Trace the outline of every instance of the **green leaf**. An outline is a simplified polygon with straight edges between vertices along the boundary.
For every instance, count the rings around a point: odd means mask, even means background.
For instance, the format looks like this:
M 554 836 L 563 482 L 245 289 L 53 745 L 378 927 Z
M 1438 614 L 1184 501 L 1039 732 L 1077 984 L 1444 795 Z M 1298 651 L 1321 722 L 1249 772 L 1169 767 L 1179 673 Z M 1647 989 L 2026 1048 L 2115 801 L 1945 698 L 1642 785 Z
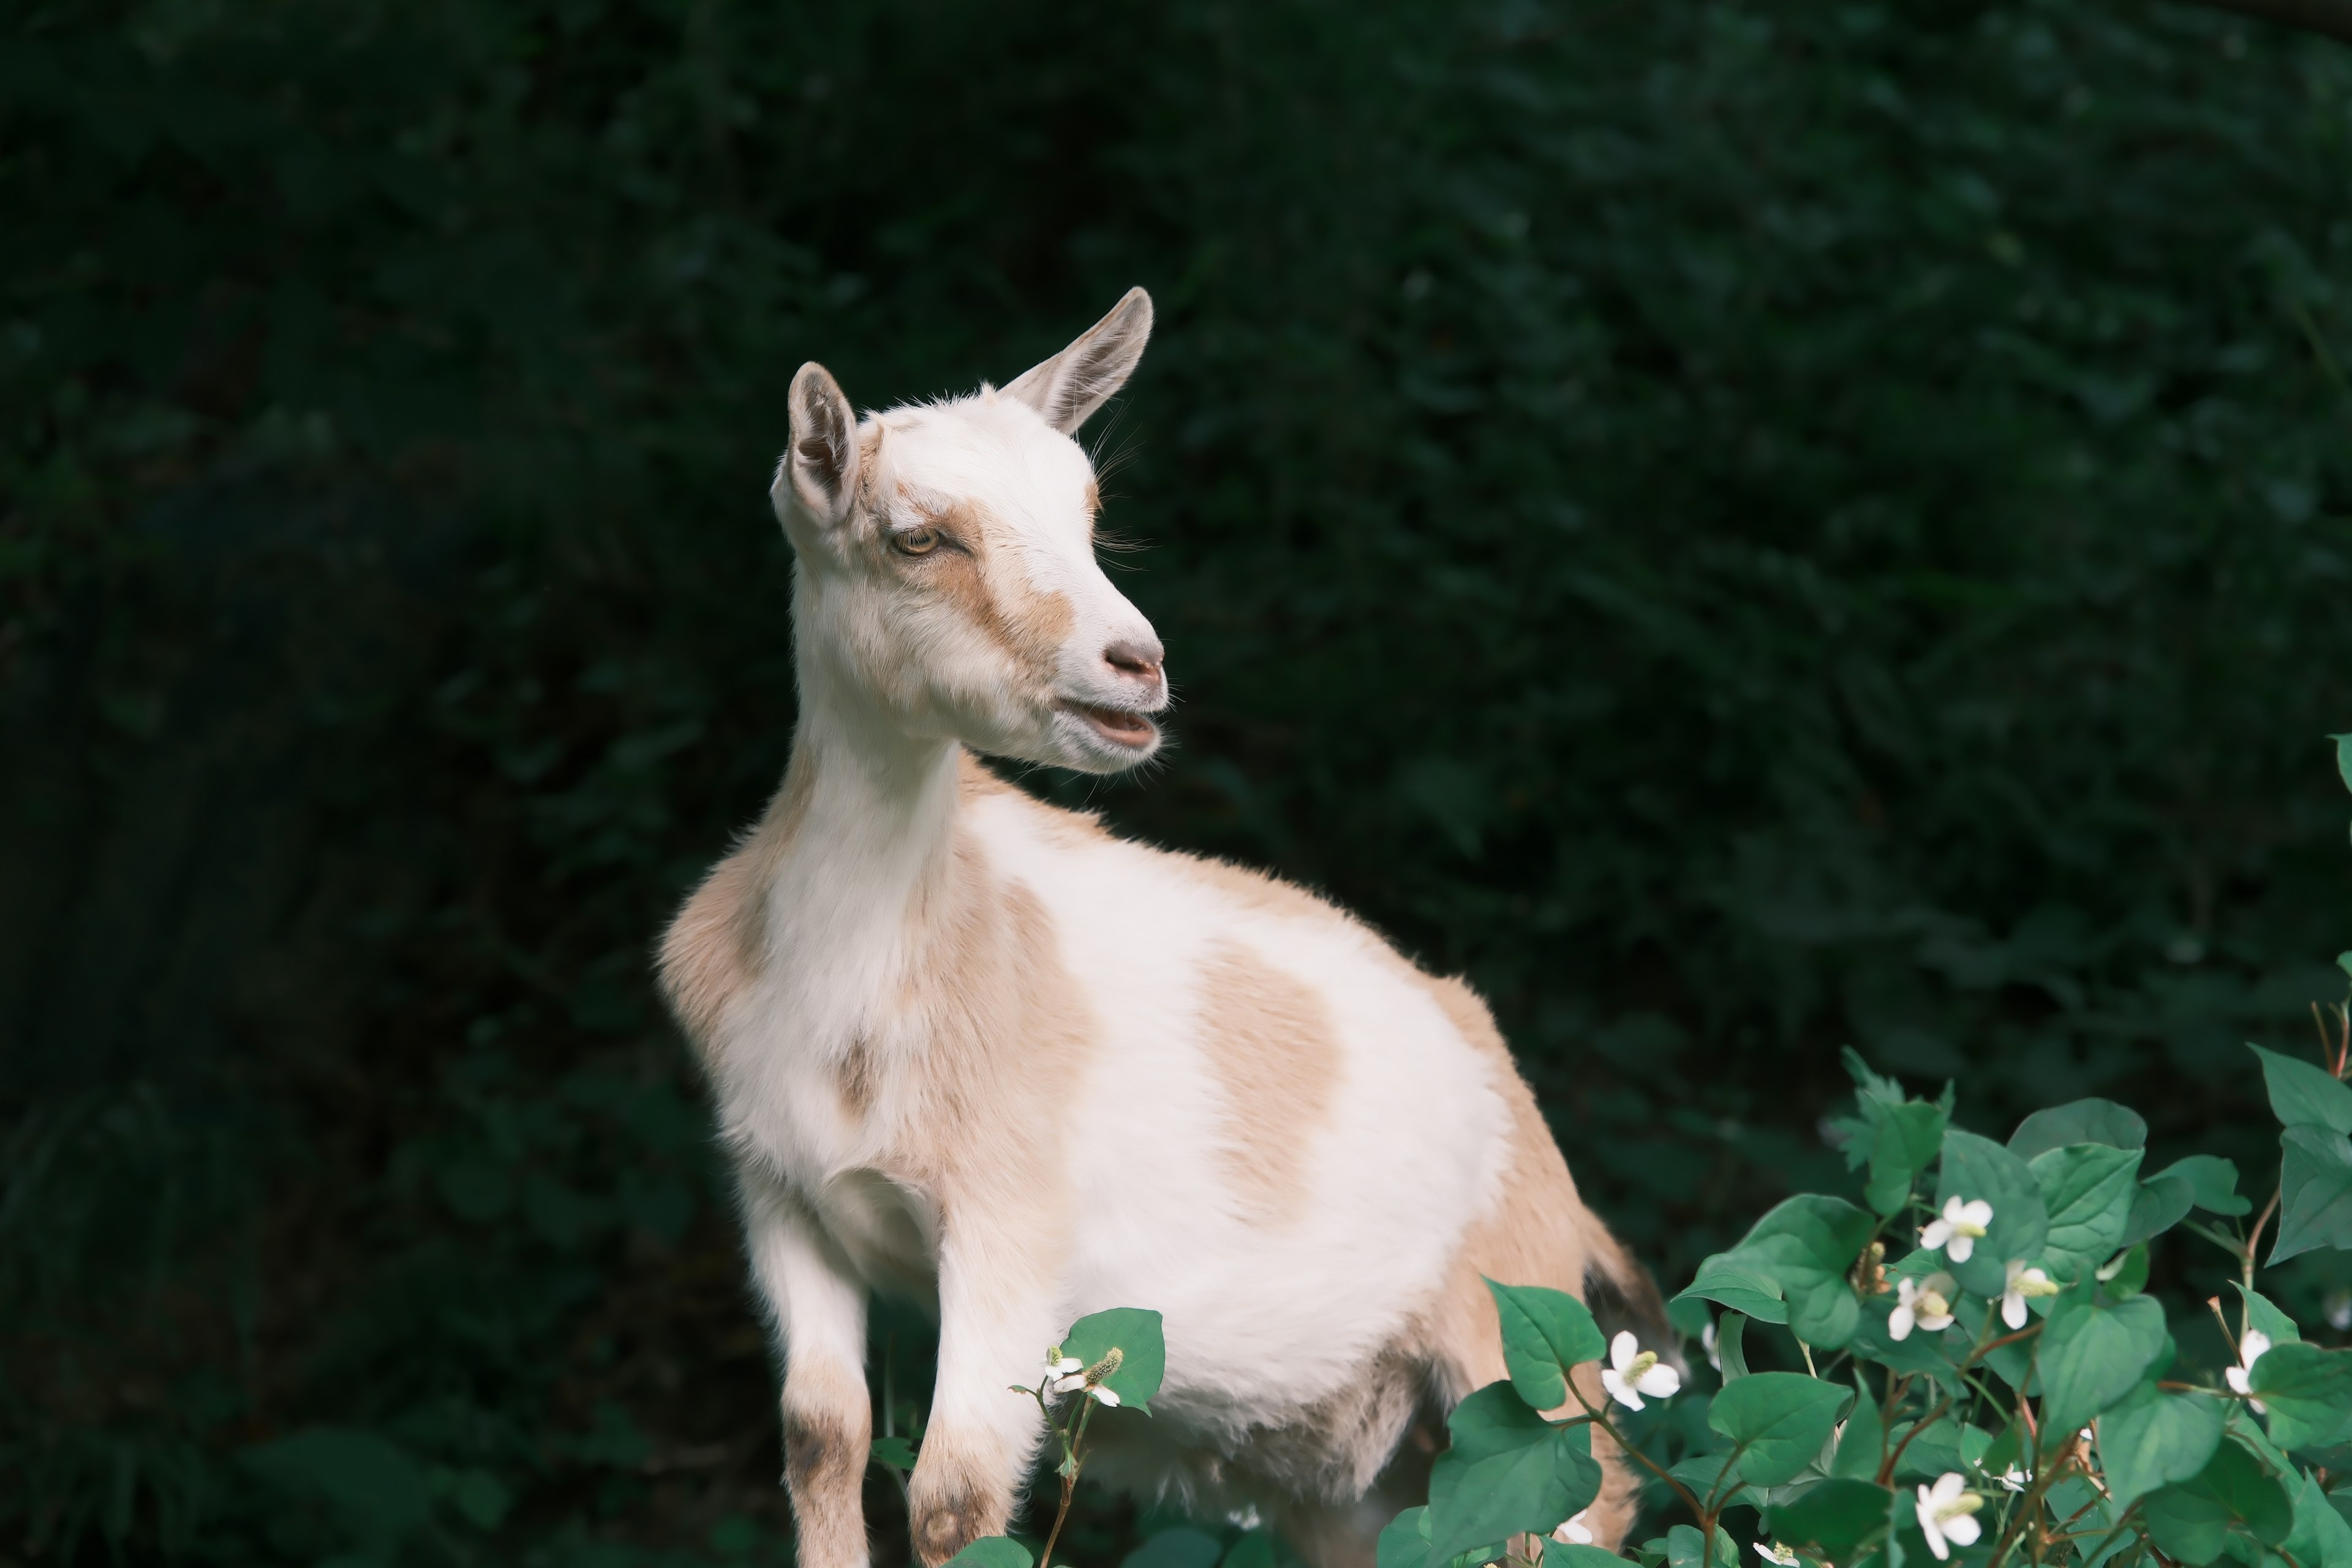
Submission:
M 2249 1044 L 2261 1061 L 2273 1110 L 2284 1126 L 2319 1126 L 2338 1133 L 2352 1133 L 2352 1089 L 2315 1065 Z
M 1769 1535 L 1790 1546 L 1808 1550 L 1835 1563 L 1853 1562 L 1863 1548 L 1885 1530 L 1895 1496 L 1887 1489 L 1860 1479 L 1833 1479 L 1809 1489 L 1789 1503 L 1768 1508 L 1764 1516 Z
M 2293 1125 L 2282 1131 L 2281 1213 L 2270 1264 L 2273 1265 L 2320 1247 L 2352 1247 L 2352 1142 L 2340 1133 L 2315 1125 Z
M 1939 1210 L 1952 1197 L 1989 1202 L 1993 1211 L 1987 1236 L 1976 1241 L 1966 1261 L 1951 1261 L 1948 1247 L 1945 1251 L 1946 1266 L 1964 1289 L 1981 1296 L 1999 1297 L 2006 1284 L 2005 1263 L 2011 1259 L 2038 1259 L 2043 1252 L 2049 1225 L 2038 1181 L 2026 1163 L 2000 1144 L 1957 1129 L 1946 1135 L 1937 1202 Z
M 1716 1355 L 1722 1379 L 1727 1383 L 1750 1375 L 1745 1355 L 1744 1334 L 1748 1319 L 1738 1311 L 1726 1311 L 1717 1329 Z
M 2188 1179 L 2168 1173 L 2141 1182 L 2120 1245 L 2132 1246 L 2169 1229 L 2186 1216 L 2194 1205 L 2195 1190 Z
M 1568 1401 L 1567 1371 L 1577 1365 L 1601 1358 L 1607 1344 L 1587 1308 L 1574 1298 L 1559 1290 L 1538 1287 L 1506 1286 L 1490 1279 L 1485 1281 L 1496 1305 L 1506 1364 L 1513 1386 L 1526 1403 L 1537 1410 L 1553 1410 Z
M 2042 1153 L 2030 1162 L 2047 1211 L 2048 1229 L 2041 1258 L 2061 1279 L 2078 1280 L 2117 1250 L 2139 1189 L 2137 1173 L 2142 1156 L 2139 1149 L 2079 1142 Z M 2038 1259 L 2029 1255 L 2017 1254 L 2030 1263 Z
M 1768 1321 L 1784 1321 L 1801 1341 L 1815 1347 L 1837 1349 L 1850 1340 L 1861 1313 L 1847 1276 L 1876 1225 L 1872 1215 L 1838 1198 L 1808 1194 L 1786 1200 L 1767 1214 L 1723 1260 L 1738 1270 L 1762 1276 L 1776 1283 L 1786 1304 L 1785 1321 L 1734 1301 L 1723 1302 Z
M 1691 1284 L 1675 1299 L 1677 1302 L 1705 1299 L 1756 1320 L 1777 1324 L 1788 1322 L 1788 1311 L 1780 1282 L 1760 1266 L 1746 1267 L 1734 1252 L 1712 1255 L 1702 1262 Z
M 2352 1352 L 2329 1350 L 2293 1341 L 2276 1344 L 2258 1360 L 2249 1373 L 2251 1392 L 2268 1407 L 2269 1436 L 2281 1447 L 2289 1449 L 2320 1447 L 2336 1439 L 2352 1422 Z
M 2294 1524 L 2281 1551 L 2305 1568 L 2352 1568 L 2352 1527 L 2330 1502 L 2327 1495 L 2310 1476 L 2302 1476 L 2294 1486 Z
M 2145 1289 L 2149 1274 L 2150 1257 L 2147 1246 L 2143 1242 L 2130 1247 L 2109 1261 L 2116 1265 L 2115 1273 L 2101 1282 L 2101 1287 L 2113 1300 L 2121 1300 L 2138 1293 Z
M 1060 1343 L 1065 1355 L 1077 1359 L 1090 1369 L 1107 1358 L 1114 1347 L 1120 1352 L 1119 1365 L 1102 1380 L 1103 1385 L 1118 1395 L 1122 1405 L 1149 1412 L 1149 1402 L 1159 1391 L 1165 1370 L 1165 1347 L 1160 1314 L 1155 1310 L 1118 1307 L 1088 1315 L 1073 1324 Z
M 2352 789 L 2352 732 L 2327 737 L 2336 742 L 2336 758 L 2339 770 L 2339 775 L 2348 789 Z
M 1666 1539 L 1666 1568 L 1738 1568 L 1738 1549 L 1725 1531 L 1717 1528 L 1714 1541 L 1715 1551 L 1712 1564 L 1706 1563 L 1701 1533 L 1696 1527 L 1679 1524 L 1669 1531 Z
M 1708 1426 L 1742 1447 L 1738 1467 L 1744 1481 L 1769 1488 L 1790 1482 L 1818 1457 L 1846 1404 L 1855 1397 L 1851 1390 L 1800 1373 L 1766 1372 L 1727 1384 L 1715 1396 L 1708 1412 Z
M 1507 1384 L 1496 1384 L 1474 1394 L 1455 1410 L 1457 1419 L 1471 1403 L 1490 1395 L 1467 1421 L 1453 1422 L 1454 1446 L 1439 1458 L 1431 1475 L 1430 1557 L 1438 1562 L 1521 1532 L 1547 1532 L 1591 1503 L 1598 1494 L 1601 1473 L 1590 1453 L 1590 1425 L 1554 1426 L 1528 1409 Z
M 2164 1314 L 2158 1303 L 2143 1295 L 2112 1306 L 2085 1305 L 2048 1319 L 2037 1357 L 2043 1394 L 2042 1427 L 2045 1435 L 2065 1435 L 2084 1426 L 2131 1392 L 2163 1350 L 2166 1335 Z
M 2242 1215 L 2252 1208 L 2250 1200 L 2235 1193 L 2239 1173 L 2233 1163 L 2221 1157 L 2202 1154 L 2185 1157 L 2147 1179 L 2151 1181 L 2176 1179 L 2188 1183 L 2195 1206 L 2229 1216 Z
M 1561 1542 L 1546 1536 L 1543 1541 L 1543 1568 L 1626 1568 L 1628 1560 L 1594 1545 L 1572 1542 Z M 1383 1563 L 1378 1568 L 1388 1568 Z
M 1405 1510 L 1381 1530 L 1376 1543 L 1376 1568 L 1423 1568 L 1430 1559 L 1429 1508 L 1420 1507 Z
M 1506 1381 L 1487 1384 L 1462 1399 L 1449 1416 L 1450 1451 L 1474 1459 L 1507 1452 L 1541 1441 L 1555 1427 L 1517 1396 L 1512 1385 Z
M 2191 1480 L 2203 1470 L 2222 1437 L 2224 1411 L 2222 1401 L 2205 1394 L 2166 1393 L 2144 1381 L 2098 1419 L 2098 1453 L 2111 1497 L 2120 1508 L 2164 1486 Z
M 1979 1467 L 1996 1437 L 1991 1432 L 1947 1418 L 1939 1420 L 1916 1436 L 1909 1436 L 1909 1423 L 1889 1435 L 1890 1446 L 1905 1447 L 1897 1476 L 1930 1479 L 1951 1471 L 1969 1471 Z
M 970 1542 L 948 1561 L 949 1568 L 961 1564 L 964 1568 L 1030 1568 L 1035 1560 L 1027 1548 L 1009 1537 L 1000 1535 L 979 1538 Z
M 1886 1105 L 1865 1098 L 1862 1100 L 1874 1126 L 1864 1197 L 1874 1213 L 1885 1217 L 1899 1212 L 1908 1201 L 1917 1178 L 1937 1156 L 1947 1124 L 1945 1109 L 1932 1102 L 1913 1100 Z
M 1886 1436 L 1880 1405 L 1864 1385 L 1857 1380 L 1855 1404 L 1840 1435 L 1830 1472 L 1833 1477 L 1874 1480 L 1885 1455 Z
M 901 1435 L 873 1439 L 869 1451 L 869 1461 L 898 1470 L 911 1470 L 916 1463 L 917 1456 L 908 1439 Z
M 2151 1539 L 2158 1548 L 2179 1562 L 2200 1568 L 2219 1557 L 2233 1531 L 2262 1545 L 2279 1545 L 2292 1531 L 2295 1513 L 2290 1495 L 2252 1454 L 2233 1441 L 2220 1442 L 2204 1469 L 2191 1481 L 2167 1486 L 2147 1496 L 2141 1509 Z
M 2232 1281 L 2232 1288 L 2239 1292 L 2245 1306 L 2247 1326 L 2264 1334 L 2274 1345 L 2304 1339 L 2295 1321 L 2262 1293 L 2250 1290 L 2242 1282 Z
M 2108 1100 L 2090 1098 L 2035 1111 L 2023 1120 L 2007 1142 L 2011 1152 L 2030 1163 L 2041 1154 L 2072 1144 L 2101 1144 L 2123 1150 L 2141 1150 L 2146 1145 L 2147 1125 L 2138 1113 Z
M 1223 1543 L 1216 1537 L 1193 1528 L 1180 1527 L 1157 1532 L 1120 1562 L 1119 1568 L 1214 1568 L 1224 1553 Z M 1427 1543 L 1416 1542 L 1424 1551 Z

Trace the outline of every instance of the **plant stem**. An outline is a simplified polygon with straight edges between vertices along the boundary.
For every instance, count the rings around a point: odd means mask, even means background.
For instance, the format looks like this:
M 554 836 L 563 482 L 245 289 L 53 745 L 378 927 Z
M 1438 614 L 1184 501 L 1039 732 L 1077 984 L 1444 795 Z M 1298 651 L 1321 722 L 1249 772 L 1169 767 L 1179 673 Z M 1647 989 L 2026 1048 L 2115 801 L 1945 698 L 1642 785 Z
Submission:
M 1944 1415 L 1950 1406 L 1950 1398 L 1947 1395 L 1933 1410 L 1915 1423 L 1903 1439 L 1885 1459 L 1878 1476 L 1878 1485 L 1891 1485 L 1893 1474 L 1904 1453 L 1919 1434 Z
M 1603 1412 L 1595 1409 L 1571 1377 L 1566 1384 L 1591 1420 L 1611 1436 L 1622 1451 L 1630 1455 L 1654 1474 L 1672 1487 L 1696 1517 L 1704 1517 L 1706 1510 L 1700 1500 L 1686 1485 L 1659 1466 L 1616 1430 Z M 1041 1561 L 1038 1568 L 1046 1568 Z
M 2283 1186 L 2275 1190 L 2248 1234 L 2242 1256 L 2242 1274 L 2244 1289 L 2252 1293 L 2256 1267 L 2255 1258 L 2261 1234 L 2279 1207 L 2283 1192 Z M 2250 1314 L 2250 1301 L 2246 1307 Z
M 1050 1568 L 1051 1555 L 1072 1507 L 1076 1483 L 1083 1462 L 1081 1447 L 1085 1429 L 1095 1402 L 1082 1392 L 1078 1397 L 1080 1407 L 1076 1419 L 1064 1431 L 1062 1443 L 1066 1461 L 1062 1480 L 1060 1502 L 1055 1520 L 1041 1550 L 1035 1568 Z

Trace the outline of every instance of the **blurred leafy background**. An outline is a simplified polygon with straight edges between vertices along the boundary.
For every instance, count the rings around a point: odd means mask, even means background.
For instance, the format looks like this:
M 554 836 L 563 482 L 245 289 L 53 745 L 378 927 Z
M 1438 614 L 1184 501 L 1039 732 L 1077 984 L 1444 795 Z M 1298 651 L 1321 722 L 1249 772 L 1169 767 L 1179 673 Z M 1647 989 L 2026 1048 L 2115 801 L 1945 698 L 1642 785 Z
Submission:
M 1160 305 L 1158 341 L 1098 444 L 1125 585 L 1171 647 L 1178 749 L 1144 781 L 1032 780 L 1141 836 L 1268 866 L 1328 889 L 1492 997 L 1591 1197 L 1672 1286 L 1780 1194 L 1847 1181 L 1823 1136 L 1849 1042 L 1916 1089 L 1954 1077 L 1987 1133 L 2034 1104 L 2104 1092 L 2149 1116 L 2156 1162 L 2195 1145 L 2268 1171 L 2269 1126 L 2243 1038 L 2298 1050 L 2348 926 L 2343 814 L 2323 734 L 2352 727 L 2352 53 L 2334 41 L 2153 0 L 1634 5 L 1618 0 L 768 5 L 729 0 L 159 0 L 7 6 L 0 63 L 0 1563 L 691 1564 L 787 1554 L 770 1370 L 692 1073 L 648 986 L 647 949 L 673 904 L 773 786 L 792 730 L 786 552 L 763 497 L 793 371 L 819 357 L 865 406 L 1009 378 L 1143 282 Z M 921 1404 L 921 1326 L 884 1319 L 895 1421 Z M 1114 1561 L 1136 1521 L 1107 1506 L 1081 1523 L 1078 1561 Z M 879 1562 L 904 1560 L 894 1492 L 876 1472 Z M 2211 1282 L 2183 1257 L 2158 1278 L 2193 1297 Z

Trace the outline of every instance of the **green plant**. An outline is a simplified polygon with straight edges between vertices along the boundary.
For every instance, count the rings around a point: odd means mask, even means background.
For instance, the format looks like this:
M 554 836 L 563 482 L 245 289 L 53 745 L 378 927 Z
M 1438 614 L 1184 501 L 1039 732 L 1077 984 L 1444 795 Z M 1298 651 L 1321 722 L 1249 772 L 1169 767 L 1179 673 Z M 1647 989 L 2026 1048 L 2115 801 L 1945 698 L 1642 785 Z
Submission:
M 1603 1336 L 1580 1303 L 1559 1291 L 1495 1286 L 1510 1377 L 1463 1402 L 1427 1507 L 1408 1511 L 1382 1537 L 1381 1568 L 1455 1568 L 1540 1553 L 1550 1568 L 1609 1560 L 1577 1525 L 1599 1488 L 1589 1428 L 1615 1437 L 1691 1517 L 1636 1551 L 1646 1568 L 1736 1563 L 1742 1555 L 1719 1523 L 1733 1508 L 1759 1511 L 1768 1536 L 1755 1550 L 1772 1563 L 1915 1564 L 1927 1556 L 1987 1565 L 2210 1564 L 2225 1555 L 2250 1568 L 2345 1568 L 2352 1544 L 2352 1350 L 2321 1348 L 2257 1288 L 2257 1272 L 2320 1247 L 2352 1247 L 2352 999 L 2320 1014 L 2324 1066 L 2250 1046 L 2283 1134 L 2279 1185 L 2252 1221 L 2231 1161 L 2198 1153 L 2145 1173 L 2146 1122 L 2115 1101 L 2088 1098 L 2032 1113 L 2000 1144 L 1953 1125 L 1954 1094 L 1916 1100 L 1848 1052 L 1858 1109 L 1838 1127 L 1863 1199 L 1801 1194 L 1773 1207 L 1737 1246 L 1706 1258 L 1674 1303 L 1684 1323 L 1698 1318 L 1719 1384 L 1687 1398 L 1675 1426 L 1685 1452 L 1669 1467 L 1621 1418 L 1644 1403 L 1624 1382 L 1631 1335 L 1620 1334 L 1598 1403 L 1573 1374 L 1603 1355 Z M 2237 1276 L 2234 1325 L 2218 1297 L 2207 1301 L 2231 1361 L 2216 1378 L 2185 1367 L 2163 1305 L 2147 1293 L 2152 1245 L 2176 1228 L 2221 1247 Z M 1803 1371 L 1755 1371 L 1748 1363 L 1751 1329 L 1780 1328 Z M 2352 788 L 2352 737 L 2340 737 L 2338 771 Z

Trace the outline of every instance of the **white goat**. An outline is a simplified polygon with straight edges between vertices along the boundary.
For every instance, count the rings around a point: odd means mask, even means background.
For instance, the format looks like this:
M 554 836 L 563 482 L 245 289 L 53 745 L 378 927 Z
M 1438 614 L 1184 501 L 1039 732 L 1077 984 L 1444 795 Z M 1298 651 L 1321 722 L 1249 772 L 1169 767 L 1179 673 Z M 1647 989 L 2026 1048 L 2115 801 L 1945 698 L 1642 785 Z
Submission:
M 809 363 L 791 386 L 791 439 L 771 496 L 797 558 L 793 605 L 801 711 L 787 773 L 764 818 L 693 894 L 665 938 L 663 984 L 709 1072 L 739 1181 L 751 1265 L 782 1340 L 786 1471 L 804 1568 L 863 1568 L 869 1558 L 860 1498 L 871 1429 L 864 1363 L 866 1292 L 895 1287 L 935 1301 L 940 1323 L 937 1386 L 910 1489 L 915 1549 L 928 1565 L 1007 1525 L 1042 1437 L 1036 1405 L 1012 1393 L 1075 1317 L 1114 1305 L 1163 1312 L 1168 1371 L 1155 1415 L 1103 1412 L 1089 1476 L 1218 1516 L 1259 1511 L 1320 1565 L 1370 1564 L 1380 1525 L 1413 1501 L 1452 1403 L 1503 1373 L 1495 1312 L 1480 1276 L 1579 1292 L 1589 1274 L 1638 1297 L 1648 1282 L 1584 1204 L 1485 1005 L 1463 983 L 1423 973 L 1363 923 L 1307 892 L 1228 864 L 1132 844 L 999 780 L 973 752 L 1108 774 L 1152 756 L 1168 697 L 1160 642 L 1094 559 L 1095 474 L 1072 433 L 1125 383 L 1146 345 L 1152 306 L 1139 288 L 1071 346 L 1002 388 L 856 419 L 833 376 Z M 1595 1533 L 1612 1544 L 1630 1517 L 1631 1481 L 1612 1452 Z

